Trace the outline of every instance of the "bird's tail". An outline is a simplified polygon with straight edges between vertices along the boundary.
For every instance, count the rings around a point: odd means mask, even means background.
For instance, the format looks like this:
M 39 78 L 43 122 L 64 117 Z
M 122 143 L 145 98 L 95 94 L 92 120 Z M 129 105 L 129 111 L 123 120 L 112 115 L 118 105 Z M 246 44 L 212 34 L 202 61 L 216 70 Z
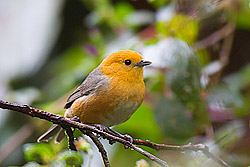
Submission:
M 59 125 L 55 124 L 49 128 L 46 132 L 37 139 L 37 142 L 48 142 L 55 134 L 56 136 L 54 140 L 56 143 L 60 143 L 65 136 L 64 130 L 59 126 Z

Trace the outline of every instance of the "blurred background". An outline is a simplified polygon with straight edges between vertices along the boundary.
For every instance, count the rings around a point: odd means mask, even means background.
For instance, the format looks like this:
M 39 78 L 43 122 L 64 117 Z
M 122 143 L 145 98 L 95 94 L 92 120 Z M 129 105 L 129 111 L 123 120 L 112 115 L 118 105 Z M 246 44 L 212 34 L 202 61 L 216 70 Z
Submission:
M 30 105 L 50 112 L 64 114 L 63 106 L 68 96 L 104 58 L 113 52 L 123 49 L 132 49 L 142 54 L 145 60 L 150 60 L 153 64 L 145 69 L 146 96 L 143 104 L 133 116 L 127 122 L 115 127 L 118 132 L 129 134 L 135 138 L 148 139 L 153 142 L 178 145 L 192 143 L 204 143 L 209 147 L 210 151 L 233 166 L 242 167 L 250 165 L 250 132 L 249 128 L 250 100 L 250 0 L 97 0 L 24 0 L 20 1 L 10 0 L 0 0 L 0 99 Z M 12 111 L 0 110 L 0 166 L 63 166 L 68 165 L 97 167 L 102 165 L 102 161 L 98 152 L 93 144 L 82 138 L 78 138 L 80 153 L 70 154 L 67 150 L 67 140 L 60 144 L 54 144 L 52 140 L 49 144 L 37 144 L 36 139 L 51 126 L 48 122 L 20 114 Z M 155 151 L 151 149 L 145 149 L 168 162 L 169 166 L 182 167 L 196 167 L 219 166 L 216 162 L 208 158 L 200 152 Z M 105 140 L 101 140 L 106 148 L 113 167 L 156 167 L 159 166 L 133 150 L 125 150 L 121 144 L 109 145 Z M 76 131 L 76 136 L 82 135 Z

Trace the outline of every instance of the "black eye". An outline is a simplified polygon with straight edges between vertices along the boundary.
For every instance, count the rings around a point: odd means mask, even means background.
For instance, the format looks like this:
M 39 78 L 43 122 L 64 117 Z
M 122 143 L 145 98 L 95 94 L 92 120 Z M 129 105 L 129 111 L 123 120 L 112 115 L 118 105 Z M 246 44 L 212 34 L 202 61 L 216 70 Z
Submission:
M 131 60 L 125 60 L 125 65 L 130 65 L 131 64 Z

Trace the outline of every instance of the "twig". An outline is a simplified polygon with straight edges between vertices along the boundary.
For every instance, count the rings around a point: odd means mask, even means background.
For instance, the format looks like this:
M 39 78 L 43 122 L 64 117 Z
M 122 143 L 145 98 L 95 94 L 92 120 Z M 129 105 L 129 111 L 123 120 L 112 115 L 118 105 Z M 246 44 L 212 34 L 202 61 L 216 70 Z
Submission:
M 209 149 L 203 149 L 202 151 L 207 157 L 212 159 L 222 166 L 223 167 L 229 167 L 229 165 L 224 161 L 216 156 L 216 155 L 209 151 Z
M 235 24 L 231 23 L 228 23 L 228 24 L 224 26 L 224 27 L 217 31 L 213 33 L 204 39 L 198 42 L 193 45 L 193 49 L 197 51 L 208 47 L 211 46 L 222 39 L 226 37 L 233 32 L 235 28 Z
M 74 143 L 74 137 L 72 129 L 69 127 L 63 127 L 61 128 L 65 129 L 66 132 L 68 136 L 68 140 L 69 148 L 74 151 L 77 151 L 76 147 Z
M 147 157 L 153 161 L 154 161 L 162 166 L 167 167 L 168 167 L 167 163 L 166 162 L 151 154 L 137 146 L 122 138 L 114 136 L 105 132 L 104 133 L 105 134 L 104 137 L 102 132 L 102 134 L 99 134 L 104 138 L 108 138 L 106 139 L 113 141 L 111 142 L 116 141 L 128 147 L 129 148 L 131 148 L 138 152 Z
M 229 61 L 229 57 L 233 42 L 234 37 L 234 33 L 232 33 L 226 37 L 223 43 L 220 53 L 220 61 L 224 68 L 228 63 Z
M 18 147 L 31 135 L 33 131 L 33 127 L 29 124 L 31 123 L 27 123 L 21 127 L 18 131 L 5 142 L 1 145 L 0 150 L 0 164 L 6 158 Z
M 102 156 L 104 165 L 106 166 L 104 167 L 110 167 L 110 165 L 107 155 L 107 153 L 104 148 L 102 144 L 95 135 L 91 132 L 87 132 L 81 131 L 84 133 L 85 133 L 90 137 L 97 147 Z
M 190 143 L 186 145 L 181 145 L 179 146 L 175 145 L 171 145 L 159 144 L 151 142 L 148 140 L 134 139 L 133 142 L 134 144 L 139 145 L 143 145 L 154 149 L 158 151 L 161 150 L 166 150 L 181 151 L 185 151 L 189 150 L 194 151 L 200 151 L 206 149 L 208 149 L 208 147 L 203 144 L 198 144 L 194 145 Z
M 70 149 L 75 150 L 75 146 L 72 146 L 74 142 L 74 137 L 71 128 L 77 128 L 85 134 L 91 137 L 91 138 L 97 146 L 102 156 L 105 165 L 108 167 L 107 164 L 109 165 L 107 157 L 106 152 L 101 144 L 92 132 L 98 135 L 102 136 L 102 138 L 109 140 L 110 143 L 118 142 L 128 147 L 133 149 L 164 167 L 168 167 L 167 163 L 137 146 L 138 145 L 143 145 L 152 148 L 156 150 L 173 150 L 180 151 L 191 150 L 196 151 L 200 150 L 210 158 L 214 160 L 224 167 L 230 167 L 227 163 L 215 156 L 213 153 L 209 152 L 208 147 L 202 144 L 198 144 L 194 145 L 190 144 L 181 146 L 174 146 L 170 145 L 160 144 L 153 143 L 147 140 L 133 139 L 133 143 L 132 143 L 121 137 L 114 136 L 114 135 L 98 129 L 93 125 L 85 124 L 78 122 L 73 119 L 66 118 L 62 116 L 54 114 L 41 110 L 25 105 L 15 104 L 17 103 L 12 103 L 0 100 L 0 108 L 13 110 L 19 112 L 26 114 L 33 117 L 38 117 L 38 118 L 47 120 L 55 124 L 59 124 L 63 128 L 65 129 L 69 137 L 69 143 Z
M 229 166 L 226 162 L 219 158 L 215 155 L 209 151 L 209 149 L 206 145 L 202 144 L 196 144 L 194 145 L 190 143 L 186 145 L 176 146 L 177 145 L 172 145 L 158 144 L 148 141 L 150 140 L 145 140 L 135 139 L 133 141 L 134 144 L 139 145 L 143 145 L 154 149 L 158 151 L 159 150 L 165 150 L 182 151 L 202 151 L 207 157 L 212 159 L 222 166 L 225 167 L 229 167 Z

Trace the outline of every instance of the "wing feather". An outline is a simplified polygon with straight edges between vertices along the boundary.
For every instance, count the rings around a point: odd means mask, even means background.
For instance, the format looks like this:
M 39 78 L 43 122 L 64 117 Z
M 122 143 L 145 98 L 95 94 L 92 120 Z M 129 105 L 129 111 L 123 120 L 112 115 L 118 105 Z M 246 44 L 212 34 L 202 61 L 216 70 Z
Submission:
M 108 78 L 101 74 L 101 73 L 98 66 L 96 69 L 92 71 L 79 87 L 78 86 L 69 97 L 64 107 L 66 109 L 70 108 L 73 102 L 77 99 L 84 96 L 87 96 L 96 91 L 96 89 L 101 87 L 109 85 L 108 84 Z

